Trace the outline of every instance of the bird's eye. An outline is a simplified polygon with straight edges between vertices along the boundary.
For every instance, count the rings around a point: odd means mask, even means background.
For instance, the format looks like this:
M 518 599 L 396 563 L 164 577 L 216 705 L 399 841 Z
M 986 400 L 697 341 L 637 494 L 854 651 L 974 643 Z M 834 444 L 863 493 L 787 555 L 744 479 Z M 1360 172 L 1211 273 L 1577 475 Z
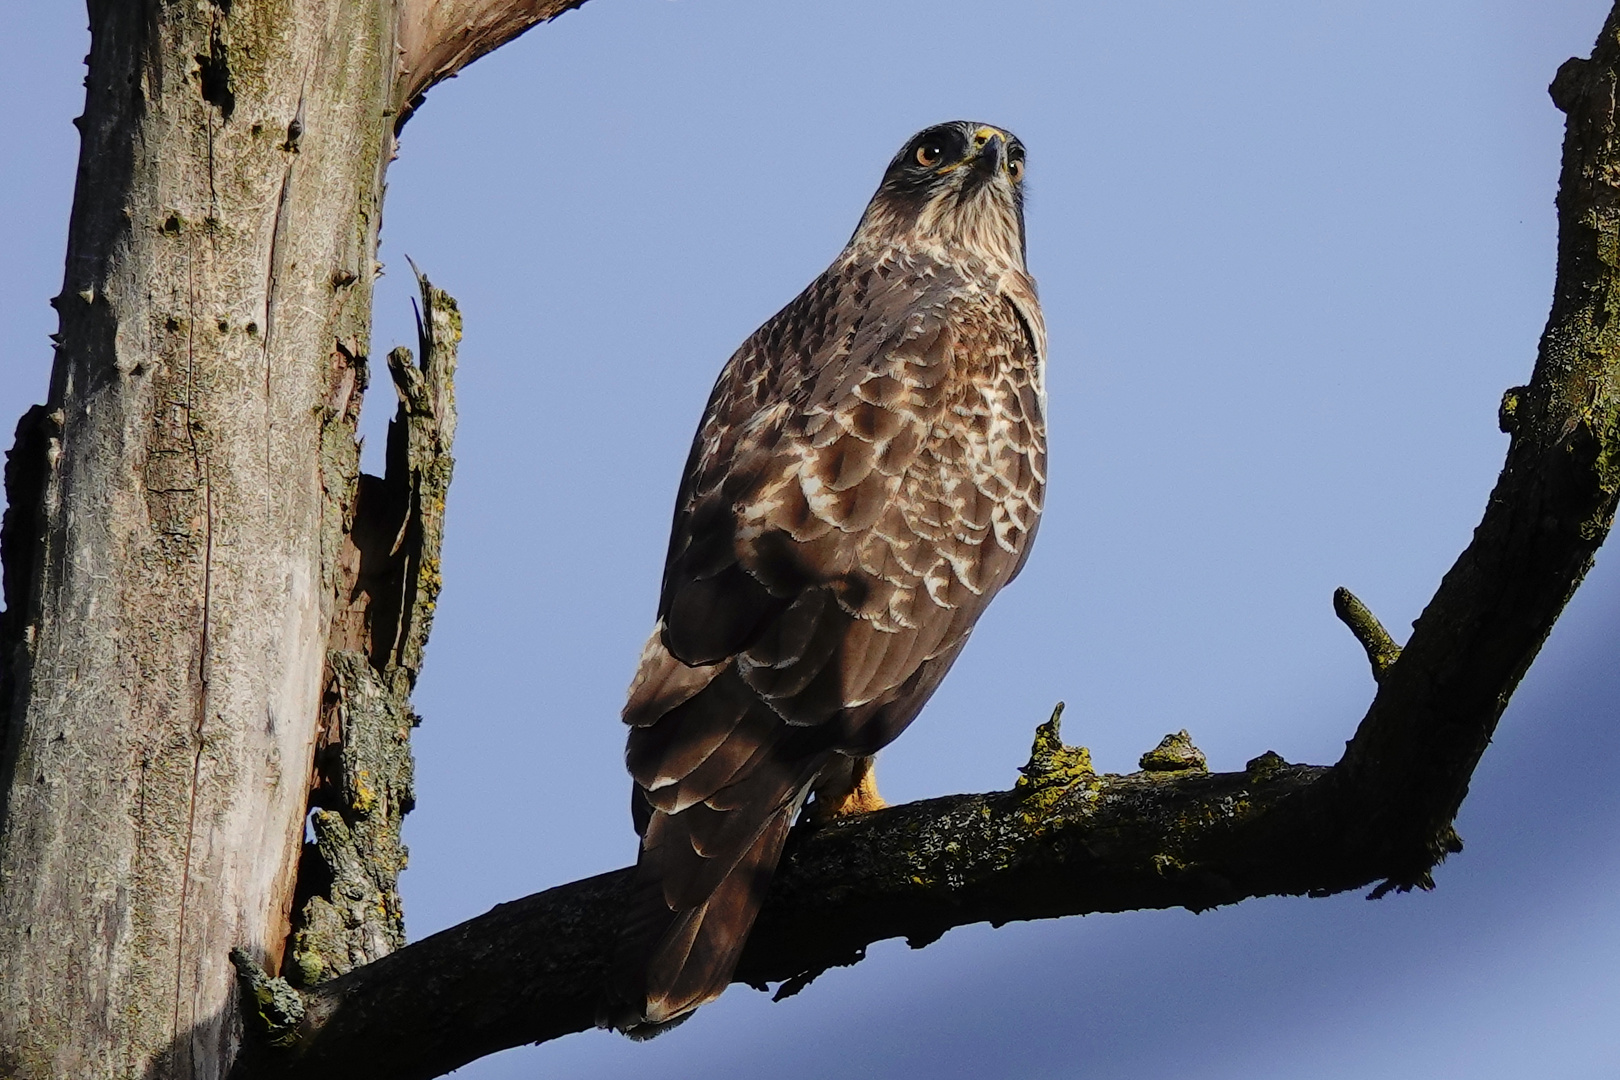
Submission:
M 943 149 L 938 143 L 931 141 L 920 144 L 915 155 L 917 162 L 924 167 L 932 167 L 940 161 L 943 155 Z
M 1024 156 L 1020 153 L 1009 155 L 1007 166 L 1009 176 L 1014 183 L 1021 182 L 1024 174 Z

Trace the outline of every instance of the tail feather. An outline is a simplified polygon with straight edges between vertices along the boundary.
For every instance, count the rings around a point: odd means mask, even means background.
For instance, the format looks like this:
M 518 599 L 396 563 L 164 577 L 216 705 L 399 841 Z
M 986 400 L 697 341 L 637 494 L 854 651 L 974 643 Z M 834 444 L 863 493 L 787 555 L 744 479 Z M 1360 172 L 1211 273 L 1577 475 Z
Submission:
M 743 947 L 763 900 L 803 795 L 792 794 L 770 813 L 707 898 L 691 906 L 673 910 L 665 900 L 665 885 L 647 851 L 638 862 L 636 885 L 599 1021 L 635 1037 L 649 1037 L 671 1026 L 701 1005 L 718 997 L 730 982 Z M 654 812 L 654 825 L 679 830 L 678 817 Z

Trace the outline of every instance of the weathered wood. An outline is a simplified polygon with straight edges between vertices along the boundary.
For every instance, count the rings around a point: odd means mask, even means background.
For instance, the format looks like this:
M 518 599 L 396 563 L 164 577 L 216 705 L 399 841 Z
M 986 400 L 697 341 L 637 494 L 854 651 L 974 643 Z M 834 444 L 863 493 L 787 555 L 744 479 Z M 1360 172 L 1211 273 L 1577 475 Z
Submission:
M 311 798 L 314 841 L 305 845 L 299 876 L 288 978 L 298 985 L 314 985 L 387 954 L 405 943 L 398 880 L 407 856 L 400 836 L 404 817 L 415 803 L 409 736 L 418 719 L 410 703 L 439 590 L 444 513 L 453 466 L 450 453 L 456 422 L 453 381 L 462 324 L 455 300 L 420 277 L 421 303 L 419 322 L 420 367 L 403 347 L 390 353 L 389 365 L 400 404 L 389 429 L 385 477 L 363 476 L 342 553 L 337 613 L 333 619 Z
M 193 6 L 91 0 L 93 45 L 58 351 L 48 403 L 26 416 L 8 464 L 4 546 L 6 611 L 0 634 L 0 1076 L 223 1076 L 239 1040 L 229 952 L 261 1014 L 281 1017 L 280 1044 L 239 1063 L 244 1076 L 431 1075 L 494 1049 L 586 1027 L 615 929 L 622 873 L 558 887 L 397 951 L 398 816 L 408 803 L 408 762 L 388 740 L 402 723 L 437 573 L 432 539 L 387 547 L 395 606 L 352 604 L 361 484 L 352 428 L 364 382 L 376 224 L 392 134 L 427 86 L 571 3 L 539 0 L 212 0 Z M 1588 60 L 1566 64 L 1552 90 L 1567 114 L 1557 295 L 1532 383 L 1505 397 L 1501 419 L 1514 444 L 1483 523 L 1398 655 L 1370 617 L 1350 619 L 1381 677 L 1377 697 L 1343 758 L 1335 767 L 1291 766 L 1267 753 L 1240 774 L 1205 774 L 1178 737 L 1144 758 L 1145 773 L 1103 778 L 1049 726 L 1015 791 L 932 800 L 799 834 L 738 973 L 792 991 L 829 965 L 858 960 L 866 943 L 896 934 L 923 945 L 953 925 L 1135 907 L 1206 906 L 1254 895 L 1427 885 L 1433 864 L 1458 845 L 1450 823 L 1504 705 L 1608 531 L 1620 485 L 1620 161 L 1615 106 L 1620 77 L 1620 7 Z M 339 916 L 328 939 L 301 942 L 315 979 L 369 960 L 300 994 L 265 972 L 281 970 L 324 686 L 344 701 L 384 688 L 362 731 L 327 727 L 338 763 L 313 779 L 341 804 L 318 846 L 326 881 L 304 881 L 309 904 L 351 887 L 383 915 Z M 399 361 L 393 371 L 411 415 L 436 420 L 405 427 L 412 499 L 449 480 L 445 396 Z M 381 816 L 365 792 L 368 760 L 386 772 Z M 443 474 L 416 453 L 422 433 L 442 438 Z
M 60 315 L 60 341 L 44 413 L 53 427 L 38 475 L 20 485 L 33 542 L 7 546 L 7 570 L 29 581 L 11 649 L 0 862 L 0 1076 L 220 1076 L 239 1038 L 228 950 L 240 944 L 276 966 L 284 943 L 303 823 L 337 557 L 353 479 L 330 470 L 321 448 L 352 438 L 358 368 L 366 354 L 382 172 L 392 151 L 393 5 L 382 0 L 226 0 L 197 4 L 92 0 L 87 100 Z
M 475 60 L 539 24 L 581 6 L 586 0 L 401 0 L 398 31 L 400 78 L 398 92 L 402 121 L 419 104 L 423 95 L 435 84 L 450 77 Z
M 21 1078 L 91 1075 L 219 1076 L 231 1066 L 239 1035 L 229 951 L 273 972 L 283 964 L 309 794 L 328 803 L 300 886 L 299 972 L 313 980 L 381 955 L 403 938 L 395 881 L 403 859 L 398 823 L 409 803 L 408 702 L 438 585 L 438 534 L 449 471 L 454 304 L 424 285 L 426 336 L 448 344 L 419 371 L 401 363 L 403 493 L 378 480 L 382 503 L 356 508 L 362 489 L 353 431 L 366 381 L 371 295 L 384 175 L 406 100 L 537 22 L 584 0 L 208 0 L 188 6 L 153 0 L 90 0 L 91 56 L 56 356 L 48 401 L 25 417 L 8 464 L 4 553 L 6 610 L 0 633 L 0 1075 Z M 386 539 L 389 603 L 353 603 L 362 547 Z M 366 536 L 378 516 L 407 525 L 407 536 Z M 318 730 L 329 754 L 311 779 Z M 323 687 L 335 698 L 321 728 Z

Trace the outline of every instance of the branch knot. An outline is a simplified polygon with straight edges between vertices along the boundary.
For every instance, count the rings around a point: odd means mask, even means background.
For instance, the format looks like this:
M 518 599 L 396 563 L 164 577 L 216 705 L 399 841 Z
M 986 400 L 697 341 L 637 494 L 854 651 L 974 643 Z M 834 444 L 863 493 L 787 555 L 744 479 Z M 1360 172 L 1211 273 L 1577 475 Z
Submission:
M 1571 57 L 1560 66 L 1548 89 L 1549 95 L 1555 107 L 1568 115 L 1578 103 L 1578 98 L 1583 90 L 1589 61 L 1579 57 Z
M 1523 399 L 1529 388 L 1525 386 L 1514 386 L 1505 391 L 1500 403 L 1498 413 L 1499 430 L 1504 434 L 1515 435 L 1518 425 L 1518 411 L 1523 403 Z
M 248 1026 L 262 1036 L 272 1046 L 280 1048 L 290 1046 L 296 1039 L 299 1026 L 304 1018 L 305 1011 L 303 997 L 283 978 L 270 976 L 258 962 L 242 948 L 233 948 L 228 956 L 236 969 L 242 993 L 242 1009 Z
M 1183 729 L 1176 733 L 1166 735 L 1154 749 L 1143 754 L 1139 760 L 1139 768 L 1144 771 L 1158 773 L 1187 772 L 1208 772 L 1206 756 L 1192 743 L 1189 733 Z
M 1049 812 L 1066 793 L 1078 784 L 1090 786 L 1095 784 L 1097 778 L 1088 747 L 1067 746 L 1061 740 L 1060 727 L 1064 704 L 1060 702 L 1056 705 L 1050 718 L 1036 729 L 1029 761 L 1019 769 L 1020 775 L 1014 789 L 1032 804 L 1032 813 L 1025 816 L 1030 823 Z

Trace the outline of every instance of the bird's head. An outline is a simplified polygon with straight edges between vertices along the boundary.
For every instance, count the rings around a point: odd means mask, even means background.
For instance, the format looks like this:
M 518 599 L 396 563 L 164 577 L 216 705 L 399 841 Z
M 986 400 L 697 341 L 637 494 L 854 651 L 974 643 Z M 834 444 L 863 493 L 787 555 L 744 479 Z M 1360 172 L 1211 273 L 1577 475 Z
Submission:
M 988 260 L 1022 268 L 1024 264 L 1023 186 L 1026 150 L 1019 139 L 1002 128 L 970 121 L 954 121 L 927 128 L 910 138 L 891 162 L 852 239 L 851 246 L 937 245 L 949 250 L 970 252 Z

